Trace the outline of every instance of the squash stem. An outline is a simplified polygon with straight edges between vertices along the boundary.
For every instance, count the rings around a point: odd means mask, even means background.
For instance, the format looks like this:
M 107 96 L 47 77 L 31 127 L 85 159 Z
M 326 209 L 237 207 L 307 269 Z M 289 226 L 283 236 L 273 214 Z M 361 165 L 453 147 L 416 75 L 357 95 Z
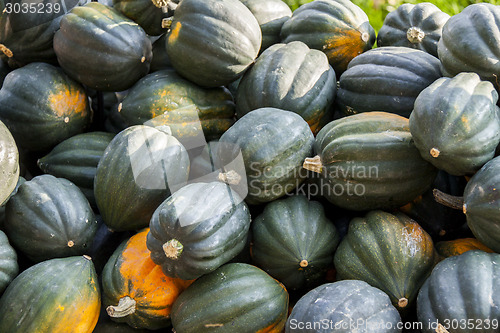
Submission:
M 161 25 L 162 23 L 162 28 L 165 29 L 170 29 L 171 26 L 173 21 L 173 17 L 163 18 Z
M 450 333 L 444 328 L 445 327 L 441 325 L 443 324 L 438 323 L 438 325 L 435 331 L 437 332 L 435 333 Z
M 2 44 L 0 44 L 0 51 L 4 53 L 8 58 L 12 58 L 13 56 L 13 52 L 8 48 L 6 46 Z
M 237 185 L 239 184 L 241 180 L 241 176 L 235 171 L 234 170 L 230 170 L 228 171 L 223 173 L 219 173 L 218 178 L 220 181 L 229 185 Z
M 398 306 L 400 309 L 405 308 L 408 304 L 408 299 L 404 297 L 403 297 L 398 300 Z
M 303 164 L 303 168 L 310 171 L 318 173 L 321 173 L 323 168 L 323 167 L 320 156 L 318 154 L 317 156 L 310 158 L 306 158 Z
M 120 299 L 117 306 L 113 306 L 111 305 L 106 308 L 106 310 L 109 316 L 113 318 L 121 318 L 134 313 L 136 309 L 136 301 L 128 296 L 127 296 Z
M 434 189 L 433 192 L 434 197 L 436 202 L 448 207 L 459 210 L 464 210 L 464 214 L 465 212 L 465 206 L 464 202 L 463 197 L 453 196 L 445 193 L 437 189 Z
M 172 239 L 165 243 L 164 243 L 162 247 L 165 254 L 167 258 L 174 259 L 174 260 L 178 259 L 183 250 L 183 246 L 179 241 L 175 239 Z
M 421 28 L 417 27 L 410 27 L 407 31 L 407 39 L 413 44 L 417 44 L 422 42 L 425 37 L 425 33 Z

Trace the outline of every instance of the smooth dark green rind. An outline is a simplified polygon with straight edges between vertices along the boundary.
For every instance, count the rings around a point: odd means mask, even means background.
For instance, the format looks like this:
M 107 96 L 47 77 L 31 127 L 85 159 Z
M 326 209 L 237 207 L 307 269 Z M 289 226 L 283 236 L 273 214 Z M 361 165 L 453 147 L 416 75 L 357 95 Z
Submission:
M 66 179 L 55 177 L 51 175 L 40 175 L 20 185 L 16 194 L 7 201 L 4 228 L 13 246 L 24 254 L 30 259 L 36 262 L 59 257 L 65 257 L 87 253 L 97 229 L 98 223 L 88 201 L 78 187 Z
M 327 333 L 331 332 L 348 333 L 353 332 L 353 326 L 365 333 L 389 333 L 402 332 L 397 327 L 401 321 L 400 315 L 391 303 L 387 294 L 363 281 L 355 280 L 347 280 L 324 284 L 310 291 L 300 298 L 294 307 L 287 321 L 286 333 L 298 332 L 303 333 Z M 314 323 L 324 323 L 328 324 L 321 328 L 313 327 Z
M 304 195 L 300 195 L 274 201 L 266 205 L 262 214 L 258 215 L 252 223 L 252 240 L 251 254 L 255 264 L 282 283 L 289 289 L 297 289 L 318 285 L 325 277 L 326 271 L 330 268 L 335 250 L 340 240 L 339 236 L 333 222 L 326 218 L 323 207 L 319 201 L 309 201 Z
M 17 260 L 17 254 L 13 247 L 11 246 L 7 237 L 5 233 L 0 230 L 0 296 L 3 292 L 12 281 L 17 275 L 19 271 L 19 268 Z
M 481 81 L 479 76 L 474 73 L 461 73 L 453 78 L 441 78 L 437 80 L 419 94 L 415 102 L 413 111 L 410 116 L 410 130 L 416 146 L 420 152 L 422 158 L 431 163 L 437 168 L 456 176 L 473 174 L 494 157 L 496 148 L 500 141 L 500 110 L 496 105 L 499 96 L 493 85 L 487 81 Z M 438 157 L 432 155 L 435 150 L 439 151 Z
M 258 268 L 247 264 L 233 263 L 222 266 L 217 270 L 198 279 L 181 294 L 174 303 L 171 314 L 173 327 L 177 333 L 204 332 L 230 333 L 239 332 L 281 332 L 285 325 L 288 309 L 288 294 L 285 288 L 277 281 Z
M 418 295 L 417 304 L 417 312 L 418 318 L 423 324 L 423 333 L 434 333 L 437 321 L 452 333 L 467 333 L 478 332 L 491 333 L 498 332 L 500 313 L 500 254 L 494 253 L 487 253 L 477 250 L 473 250 L 458 256 L 446 258 L 435 267 L 430 276 L 425 282 Z M 434 326 L 429 325 L 431 322 Z
M 147 238 L 147 246 L 151 253 L 151 258 L 156 264 L 161 266 L 165 275 L 186 280 L 194 279 L 213 271 L 230 260 L 242 251 L 246 243 L 250 222 L 250 213 L 244 201 L 226 184 L 219 182 L 195 183 L 187 185 L 174 193 L 158 207 L 151 219 L 149 232 Z M 162 246 L 173 238 L 182 244 L 184 250 L 175 258 L 167 257 Z
M 160 128 L 137 125 L 128 128 L 116 135 L 108 146 L 99 162 L 94 180 L 94 194 L 97 205 L 105 223 L 111 230 L 116 231 L 138 230 L 147 226 L 156 208 L 175 190 L 181 186 L 187 181 L 189 170 L 189 158 L 187 152 L 177 139 L 165 132 Z

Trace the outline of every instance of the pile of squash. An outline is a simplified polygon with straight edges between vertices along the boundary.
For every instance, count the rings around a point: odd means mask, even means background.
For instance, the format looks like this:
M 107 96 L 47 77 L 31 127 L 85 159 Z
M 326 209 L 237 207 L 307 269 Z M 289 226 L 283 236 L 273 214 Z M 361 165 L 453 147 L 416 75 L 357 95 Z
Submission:
M 498 101 L 500 66 L 500 5 L 474 3 L 452 18 L 431 3 L 404 4 L 389 14 L 377 35 L 360 7 L 347 0 L 314 0 L 293 11 L 282 0 L 68 0 L 0 1 L 0 332 L 144 332 L 150 330 L 181 333 L 328 332 L 500 332 L 500 156 L 500 112 Z

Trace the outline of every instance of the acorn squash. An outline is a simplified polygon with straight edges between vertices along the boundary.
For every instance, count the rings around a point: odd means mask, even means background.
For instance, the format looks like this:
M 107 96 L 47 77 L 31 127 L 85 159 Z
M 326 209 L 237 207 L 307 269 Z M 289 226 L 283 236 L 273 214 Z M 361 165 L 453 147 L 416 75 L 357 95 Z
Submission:
M 11 246 L 7 237 L 5 233 L 0 230 L 0 296 L 3 292 L 12 281 L 17 275 L 19 271 L 19 266 L 17 260 L 17 254 L 13 247 Z

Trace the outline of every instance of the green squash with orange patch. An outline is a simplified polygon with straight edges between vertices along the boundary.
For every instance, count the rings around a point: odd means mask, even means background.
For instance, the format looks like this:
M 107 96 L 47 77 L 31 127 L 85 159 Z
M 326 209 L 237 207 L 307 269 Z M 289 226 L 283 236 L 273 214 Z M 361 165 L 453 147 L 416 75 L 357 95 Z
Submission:
M 171 306 L 181 292 L 193 282 L 189 280 L 184 280 L 168 277 L 163 274 L 162 269 L 151 260 L 149 251 L 146 246 L 146 239 L 150 228 L 146 228 L 122 243 L 115 251 L 104 268 L 102 275 L 103 287 L 103 304 L 112 320 L 118 322 L 124 322 L 132 327 L 149 329 L 153 330 L 168 327 L 170 323 L 170 316 Z
M 0 119 L 9 129 L 20 147 L 33 151 L 43 151 L 51 148 L 60 142 L 84 131 L 91 121 L 91 112 L 87 96 L 82 86 L 67 76 L 61 69 L 45 63 L 32 63 L 7 74 L 0 93 Z
M 441 256 L 445 258 L 460 255 L 471 250 L 480 250 L 489 253 L 493 253 L 495 252 L 475 238 L 461 238 L 457 239 L 448 241 L 443 241 L 436 243 L 436 249 Z

